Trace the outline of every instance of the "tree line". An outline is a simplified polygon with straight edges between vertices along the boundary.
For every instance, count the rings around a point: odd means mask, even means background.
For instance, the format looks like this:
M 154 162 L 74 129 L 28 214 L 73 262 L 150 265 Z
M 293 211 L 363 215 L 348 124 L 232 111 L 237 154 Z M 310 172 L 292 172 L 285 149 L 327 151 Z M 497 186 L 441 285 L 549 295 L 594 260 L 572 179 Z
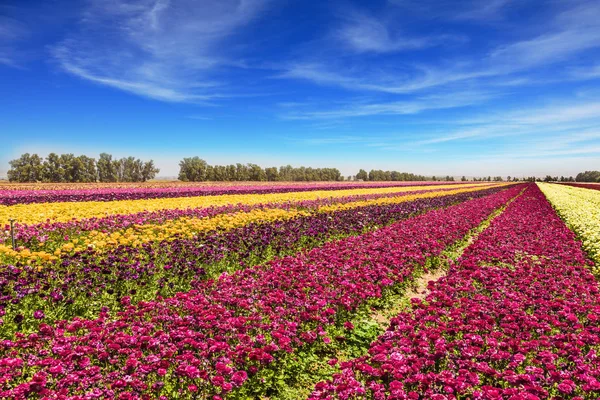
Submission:
M 82 155 L 50 153 L 45 159 L 36 154 L 25 153 L 18 158 L 9 162 L 10 168 L 7 174 L 10 182 L 142 182 L 154 179 L 160 170 L 155 167 L 153 160 L 143 161 L 131 156 L 115 160 L 111 154 L 101 153 L 98 159 Z M 373 181 L 455 181 L 454 176 L 432 177 L 404 172 L 360 169 L 356 175 L 343 177 L 337 168 L 292 167 L 291 165 L 264 168 L 256 164 L 251 164 L 209 165 L 206 161 L 198 157 L 189 157 L 180 161 L 178 180 L 191 182 L 206 181 L 336 181 L 346 180 Z M 506 181 L 515 181 L 600 182 L 600 171 L 587 171 L 579 173 L 576 177 L 553 177 L 548 174 L 545 178 L 535 177 L 520 178 L 508 176 Z M 502 176 L 490 177 L 473 177 L 471 181 L 505 181 Z M 461 181 L 469 181 L 463 175 Z
M 577 182 L 600 182 L 600 171 L 587 171 L 577 174 L 577 175 L 575 179 Z
M 196 156 L 182 159 L 179 164 L 180 169 L 178 179 L 182 181 L 196 182 L 201 181 L 327 181 L 357 180 L 368 181 L 421 181 L 433 178 L 404 172 L 393 171 L 373 170 L 367 173 L 363 168 L 355 175 L 344 177 L 337 168 L 292 167 L 291 165 L 264 168 L 256 164 L 248 164 L 210 165 L 204 160 Z M 445 180 L 454 181 L 453 177 L 447 176 Z M 440 178 L 433 177 L 434 180 L 444 180 Z
M 189 157 L 180 161 L 179 165 L 180 169 L 178 179 L 182 181 L 196 182 L 201 181 L 335 181 L 344 180 L 339 170 L 335 168 L 291 167 L 291 165 L 276 167 L 263 168 L 255 163 L 243 164 L 239 163 L 227 165 L 210 165 L 204 160 L 198 157 Z
M 84 155 L 75 156 L 71 153 L 59 155 L 51 152 L 45 159 L 36 154 L 25 153 L 18 158 L 9 162 L 10 168 L 7 174 L 10 182 L 53 182 L 57 183 L 68 182 L 76 182 L 80 183 L 91 182 L 143 182 L 154 178 L 160 171 L 154 164 L 153 160 L 143 161 L 132 156 L 114 159 L 112 155 L 105 153 L 100 154 L 98 160 Z
M 395 171 L 371 170 L 367 173 L 364 169 L 360 169 L 358 173 L 354 176 L 356 180 L 371 181 L 423 181 L 428 180 L 431 178 L 421 175 L 416 175 L 412 173 L 401 172 Z M 449 180 L 454 180 L 454 177 L 445 177 Z M 437 180 L 434 176 L 433 179 Z

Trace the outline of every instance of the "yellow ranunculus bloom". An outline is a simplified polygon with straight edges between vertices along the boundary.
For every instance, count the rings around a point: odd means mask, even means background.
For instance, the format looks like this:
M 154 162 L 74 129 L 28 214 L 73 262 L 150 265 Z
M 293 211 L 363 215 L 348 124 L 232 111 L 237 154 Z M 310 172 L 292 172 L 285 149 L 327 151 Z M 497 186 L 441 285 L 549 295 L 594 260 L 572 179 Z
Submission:
M 398 193 L 410 191 L 433 189 L 445 189 L 463 186 L 473 186 L 473 183 L 467 185 L 455 184 L 434 186 L 416 186 L 339 190 L 280 193 L 207 196 L 114 201 L 108 202 L 68 202 L 24 204 L 9 206 L 0 206 L 0 225 L 7 224 L 10 217 L 22 224 L 31 224 L 42 223 L 48 220 L 55 222 L 65 222 L 73 219 L 100 218 L 109 215 L 149 212 L 167 209 L 201 208 L 234 204 L 243 204 L 247 205 L 273 203 L 281 203 L 313 200 L 321 198 L 335 198 L 356 195 L 378 193 Z
M 6 246 L 0 245 L 0 256 L 8 256 L 13 257 L 19 254 L 22 258 L 39 259 L 48 259 L 48 255 L 54 257 L 82 250 L 91 246 L 96 250 L 101 251 L 116 247 L 120 245 L 135 246 L 140 246 L 145 243 L 156 241 L 171 240 L 178 238 L 191 238 L 201 233 L 217 229 L 229 230 L 252 223 L 266 223 L 287 220 L 313 213 L 335 212 L 341 210 L 347 210 L 374 205 L 397 204 L 418 199 L 430 198 L 482 190 L 499 184 L 464 186 L 453 186 L 455 190 L 423 192 L 405 196 L 375 199 L 323 206 L 315 211 L 308 211 L 293 209 L 288 210 L 280 209 L 256 209 L 251 211 L 217 215 L 210 218 L 182 218 L 168 221 L 162 224 L 155 224 L 133 225 L 123 231 L 109 232 L 91 231 L 84 237 L 74 238 L 50 254 L 43 251 L 32 254 L 27 250 L 16 252 Z
M 538 183 L 539 187 L 556 210 L 559 215 L 565 222 L 577 235 L 581 240 L 584 248 L 596 263 L 595 272 L 600 274 L 600 191 L 590 189 L 573 187 L 564 185 L 544 183 Z

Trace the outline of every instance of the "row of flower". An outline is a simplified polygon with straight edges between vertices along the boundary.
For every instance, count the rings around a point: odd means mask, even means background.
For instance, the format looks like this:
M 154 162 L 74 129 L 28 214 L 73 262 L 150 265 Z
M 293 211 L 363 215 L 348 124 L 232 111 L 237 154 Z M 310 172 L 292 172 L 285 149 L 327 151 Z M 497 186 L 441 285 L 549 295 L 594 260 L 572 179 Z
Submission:
M 342 371 L 330 381 L 318 383 L 310 399 L 416 399 L 420 398 L 443 399 L 471 398 L 480 399 L 597 399 L 600 395 L 600 294 L 597 282 L 589 270 L 590 263 L 575 236 L 558 217 L 537 187 L 532 184 L 523 195 L 510 205 L 477 239 L 443 278 L 429 284 L 429 294 L 424 301 L 412 299 L 412 310 L 401 313 L 391 321 L 389 330 L 372 344 L 368 355 L 342 364 Z
M 252 205 L 257 204 L 295 202 L 313 200 L 326 197 L 339 197 L 375 193 L 393 193 L 424 189 L 429 186 L 365 188 L 341 190 L 292 191 L 283 193 L 233 194 L 224 194 L 209 196 L 201 196 L 128 200 L 105 202 L 98 201 L 21 204 L 10 206 L 0 206 L 0 223 L 8 224 L 10 217 L 22 224 L 38 224 L 48 222 L 64 222 L 76 219 L 102 218 L 110 215 L 131 214 L 169 209 L 201 208 L 223 206 L 234 204 Z M 454 187 L 452 185 L 439 185 L 440 188 Z
M 160 241 L 194 237 L 204 232 L 217 229 L 228 230 L 254 222 L 268 222 L 291 219 L 312 213 L 332 212 L 352 208 L 405 202 L 420 198 L 435 197 L 485 189 L 491 186 L 477 185 L 435 190 L 390 192 L 386 188 L 383 193 L 323 198 L 294 202 L 238 205 L 180 210 L 162 210 L 129 216 L 119 215 L 85 221 L 75 220 L 65 223 L 61 222 L 31 225 L 18 225 L 16 239 L 19 245 L 18 249 L 12 248 L 8 231 L 4 235 L 4 245 L 0 244 L 0 258 L 3 254 L 6 259 L 35 259 L 50 260 L 62 255 L 83 250 L 89 247 L 99 250 L 103 250 L 124 245 L 138 246 L 148 242 Z M 91 230 L 84 230 L 91 226 L 98 227 Z
M 349 183 L 328 183 L 251 185 L 213 185 L 209 186 L 173 185 L 166 187 L 122 187 L 118 188 L 110 187 L 53 190 L 43 189 L 35 190 L 19 189 L 11 187 L 0 189 L 0 205 L 59 202 L 106 201 L 189 197 L 222 195 L 227 194 L 256 194 L 296 192 L 320 190 L 342 190 L 368 188 L 422 186 L 427 185 L 438 185 L 442 182 L 389 182 Z
M 281 256 L 312 248 L 334 239 L 360 234 L 392 223 L 431 209 L 442 208 L 474 198 L 483 198 L 504 189 L 498 187 L 480 191 L 425 198 L 396 204 L 378 205 L 326 213 L 319 213 L 271 223 L 253 223 L 227 231 L 210 231 L 191 239 L 177 239 L 172 241 L 147 243 L 139 247 L 123 246 L 101 253 L 92 249 L 68 255 L 41 268 L 24 264 L 4 267 L 0 273 L 0 304 L 5 321 L 19 321 L 16 325 L 6 323 L 0 326 L 0 334 L 9 335 L 16 329 L 37 329 L 39 323 L 78 316 L 87 318 L 96 316 L 103 306 L 115 311 L 121 310 L 120 297 L 128 295 L 133 303 L 153 299 L 158 295 L 166 297 L 196 288 L 207 278 L 214 278 L 224 271 L 231 271 L 245 265 L 261 264 L 276 256 Z M 39 310 L 45 314 L 43 321 L 34 318 L 33 313 Z
M 345 337 L 329 337 L 325 331 L 329 325 L 352 331 L 352 325 L 347 323 L 353 314 L 372 299 L 376 299 L 411 280 L 414 269 L 462 238 L 495 210 L 520 192 L 516 187 L 440 210 L 435 210 L 366 234 L 333 242 L 294 257 L 278 258 L 264 265 L 245 269 L 205 282 L 189 292 L 132 305 L 128 295 L 121 299 L 124 310 L 116 315 L 104 309 L 97 319 L 60 321 L 52 326 L 44 324 L 35 333 L 0 342 L 0 397 L 19 399 L 30 398 L 118 398 L 122 399 L 161 398 L 218 398 L 243 385 L 242 390 L 260 389 L 266 382 L 256 378 L 276 360 L 301 349 L 328 345 Z
M 114 231 L 134 225 L 149 224 L 161 224 L 167 221 L 185 217 L 200 218 L 212 217 L 219 214 L 239 212 L 246 212 L 256 209 L 278 208 L 285 209 L 297 208 L 302 209 L 312 209 L 325 205 L 342 203 L 408 194 L 412 194 L 417 192 L 450 190 L 460 188 L 473 187 L 470 185 L 450 186 L 441 185 L 432 187 L 415 186 L 409 190 L 392 188 L 384 188 L 377 190 L 371 190 L 326 192 L 293 194 L 275 198 L 270 202 L 245 204 L 240 202 L 231 204 L 202 206 L 193 207 L 187 203 L 185 208 L 168 208 L 124 214 L 111 214 L 104 217 L 98 217 L 73 219 L 63 222 L 46 222 L 34 224 L 24 224 L 15 220 L 14 227 L 15 237 L 18 242 L 26 244 L 36 240 L 42 242 L 46 240 L 44 235 L 57 232 L 62 235 L 75 235 L 94 230 Z M 480 185 L 481 189 L 490 185 Z M 10 225 L 4 227 L 10 230 Z M 248 197 L 241 199 L 248 201 Z
M 561 183 L 561 185 L 575 187 L 590 189 L 595 190 L 600 190 L 600 184 L 590 183 Z
M 585 188 L 543 183 L 539 183 L 540 187 L 550 202 L 565 222 L 578 236 L 583 243 L 584 248 L 595 262 L 596 266 L 593 271 L 600 276 L 600 191 L 590 190 Z

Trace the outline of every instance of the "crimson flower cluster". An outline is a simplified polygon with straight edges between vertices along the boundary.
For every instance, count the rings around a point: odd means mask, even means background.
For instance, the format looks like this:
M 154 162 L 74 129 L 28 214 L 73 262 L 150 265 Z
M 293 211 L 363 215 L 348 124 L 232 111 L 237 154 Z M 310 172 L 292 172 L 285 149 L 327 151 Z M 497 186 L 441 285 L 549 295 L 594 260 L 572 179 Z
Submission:
M 424 302 L 413 298 L 411 311 L 401 313 L 391 321 L 390 329 L 371 345 L 368 355 L 342 364 L 342 372 L 329 381 L 317 384 L 310 399 L 417 399 L 421 398 L 442 399 L 472 398 L 477 399 L 598 399 L 600 394 L 600 293 L 597 282 L 589 270 L 590 263 L 574 235 L 558 217 L 537 187 L 532 183 L 523 195 L 510 205 L 466 251 L 445 277 L 429 284 L 430 293 Z
M 19 399 L 32 398 L 114 398 L 125 399 L 194 397 L 201 392 L 203 398 L 219 399 L 253 378 L 259 370 L 269 368 L 274 361 L 304 346 L 326 346 L 339 338 L 329 338 L 325 330 L 329 326 L 342 327 L 362 305 L 411 280 L 415 267 L 440 254 L 444 249 L 463 238 L 467 233 L 519 192 L 517 187 L 439 210 L 434 210 L 375 231 L 333 242 L 293 257 L 278 258 L 264 265 L 243 269 L 200 284 L 193 290 L 170 297 L 132 304 L 129 295 L 119 299 L 125 309 L 114 316 L 103 310 L 97 318 L 88 320 L 77 318 L 41 325 L 38 331 L 29 335 L 17 334 L 14 339 L 0 342 L 0 397 Z

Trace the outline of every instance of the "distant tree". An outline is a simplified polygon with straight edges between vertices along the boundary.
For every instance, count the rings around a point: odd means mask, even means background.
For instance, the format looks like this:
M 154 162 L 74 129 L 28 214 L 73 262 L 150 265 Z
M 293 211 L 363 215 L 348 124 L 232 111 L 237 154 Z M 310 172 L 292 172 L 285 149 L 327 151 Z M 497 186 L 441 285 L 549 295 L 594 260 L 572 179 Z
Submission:
M 101 153 L 98 160 L 96 164 L 97 168 L 98 180 L 101 182 L 117 182 L 118 178 L 117 173 L 117 168 L 116 164 L 113 160 L 112 155 L 105 153 Z
M 600 171 L 587 171 L 580 173 L 575 177 L 575 181 L 580 182 L 599 182 L 600 180 Z
M 154 179 L 156 175 L 160 172 L 160 169 L 155 167 L 153 160 L 150 160 L 143 163 L 142 172 L 142 180 L 143 182 Z
M 46 158 L 43 165 L 44 169 L 43 175 L 43 180 L 46 182 L 55 182 L 57 183 L 65 181 L 65 173 L 61 161 L 60 156 L 55 153 L 50 153 Z
M 364 169 L 360 169 L 358 173 L 356 175 L 356 179 L 359 180 L 367 181 L 369 178 L 368 174 L 367 173 Z
M 267 177 L 265 172 L 259 165 L 255 164 L 248 164 L 249 178 L 250 181 L 266 181 Z
M 194 182 L 201 181 L 205 181 L 207 177 L 207 167 L 208 165 L 205 160 L 203 160 L 196 156 L 196 157 L 185 158 L 179 163 L 180 169 L 178 179 L 182 181 L 189 181 Z
M 268 181 L 277 181 L 279 177 L 279 172 L 277 167 L 269 167 L 265 169 L 265 171 L 266 177 Z
M 44 169 L 41 156 L 34 154 L 24 153 L 20 158 L 9 161 L 10 168 L 7 173 L 9 181 L 14 182 L 41 182 L 44 178 Z
M 97 174 L 96 161 L 95 159 L 84 155 L 77 156 L 77 161 L 81 169 L 80 170 L 77 182 L 96 182 L 98 178 Z

